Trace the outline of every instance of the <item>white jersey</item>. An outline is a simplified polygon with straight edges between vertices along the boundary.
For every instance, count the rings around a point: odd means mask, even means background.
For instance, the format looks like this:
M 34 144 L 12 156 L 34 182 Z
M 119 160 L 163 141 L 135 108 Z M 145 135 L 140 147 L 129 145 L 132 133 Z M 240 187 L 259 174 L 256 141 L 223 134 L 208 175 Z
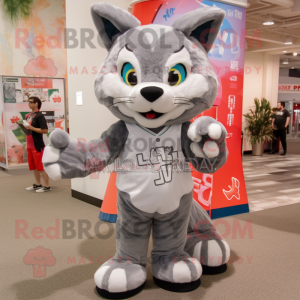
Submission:
M 181 125 L 166 126 L 157 134 L 137 124 L 125 123 L 129 132 L 127 140 L 122 151 L 119 156 L 120 171 L 117 174 L 117 187 L 120 191 L 127 192 L 130 196 L 131 201 L 134 206 L 144 212 L 151 213 L 157 212 L 161 214 L 165 214 L 176 210 L 179 206 L 181 197 L 191 192 L 194 186 L 190 171 L 177 170 L 176 163 L 185 161 L 181 145 Z

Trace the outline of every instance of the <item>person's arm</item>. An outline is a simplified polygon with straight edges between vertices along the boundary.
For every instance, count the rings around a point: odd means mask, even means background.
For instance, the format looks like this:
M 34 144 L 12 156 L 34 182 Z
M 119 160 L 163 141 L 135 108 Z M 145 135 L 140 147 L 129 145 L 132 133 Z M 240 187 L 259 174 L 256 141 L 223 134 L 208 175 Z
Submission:
M 287 128 L 290 122 L 290 113 L 286 110 L 287 119 L 286 120 L 285 128 Z
M 272 127 L 274 130 L 275 124 L 275 116 L 273 116 L 272 119 Z
M 30 125 L 31 126 L 24 126 L 29 130 L 31 130 L 36 132 L 40 134 L 48 134 L 48 129 L 46 129 L 36 128 Z
M 287 117 L 286 124 L 285 123 L 285 128 L 287 128 L 290 122 L 290 117 Z
M 40 116 L 39 117 L 37 121 L 37 125 L 38 123 L 39 128 L 33 127 L 32 125 L 26 126 L 25 127 L 29 130 L 36 132 L 40 134 L 48 134 L 48 129 L 47 122 L 44 116 L 42 115 Z

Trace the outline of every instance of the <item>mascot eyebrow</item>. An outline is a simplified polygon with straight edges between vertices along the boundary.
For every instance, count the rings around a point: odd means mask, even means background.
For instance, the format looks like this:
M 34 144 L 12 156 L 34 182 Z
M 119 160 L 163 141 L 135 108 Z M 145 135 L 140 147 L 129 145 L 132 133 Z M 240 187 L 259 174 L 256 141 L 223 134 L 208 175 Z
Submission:
M 177 53 L 183 50 L 184 49 L 184 45 L 183 45 L 177 50 L 173 52 L 176 53 Z
M 99 267 L 94 276 L 97 293 L 106 299 L 124 299 L 137 294 L 143 289 L 147 276 L 147 256 L 151 232 L 153 240 L 153 248 L 151 254 L 151 270 L 155 284 L 164 289 L 175 292 L 188 292 L 199 288 L 201 273 L 214 274 L 225 272 L 230 255 L 230 247 L 217 231 L 207 213 L 193 198 L 194 184 L 190 164 L 200 173 L 216 173 L 227 162 L 226 128 L 213 118 L 200 116 L 202 112 L 211 108 L 217 96 L 218 81 L 209 60 L 208 55 L 226 14 L 222 9 L 210 7 L 200 8 L 180 16 L 170 27 L 154 24 L 140 26 L 140 21 L 128 12 L 107 3 L 96 3 L 91 6 L 92 18 L 108 54 L 94 81 L 95 94 L 98 101 L 103 106 L 99 108 L 100 119 L 109 110 L 118 120 L 115 124 L 108 124 L 108 129 L 86 144 L 72 140 L 66 132 L 57 128 L 50 134 L 50 144 L 45 148 L 43 156 L 44 169 L 53 180 L 69 178 L 84 178 L 94 172 L 101 171 L 115 162 L 117 200 L 110 199 L 112 207 L 117 207 L 117 214 L 112 215 L 101 212 L 100 219 L 110 222 L 116 222 L 116 255 Z M 142 47 L 138 35 L 142 32 L 166 31 L 164 44 L 159 42 L 153 47 Z M 192 65 L 195 70 L 210 68 L 211 73 L 186 72 Z M 99 239 L 99 255 L 104 250 Z M 165 74 L 163 69 L 167 64 L 169 69 Z M 130 46 L 126 43 L 130 35 Z M 205 39 L 200 39 L 206 31 Z
M 132 52 L 134 51 L 130 49 L 127 43 L 125 46 L 125 47 L 128 51 Z

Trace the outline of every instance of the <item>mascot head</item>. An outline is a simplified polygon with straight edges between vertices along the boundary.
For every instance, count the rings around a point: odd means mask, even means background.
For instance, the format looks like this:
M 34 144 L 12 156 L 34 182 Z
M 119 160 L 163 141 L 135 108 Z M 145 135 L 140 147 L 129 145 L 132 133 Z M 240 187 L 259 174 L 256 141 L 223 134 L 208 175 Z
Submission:
M 166 125 L 180 124 L 188 121 L 211 107 L 215 100 L 217 92 L 218 82 L 207 55 L 214 42 L 226 13 L 222 9 L 207 7 L 197 9 L 182 16 L 170 26 L 166 26 L 153 24 L 141 26 L 139 20 L 128 12 L 106 3 L 98 3 L 91 6 L 92 16 L 102 41 L 109 52 L 95 79 L 95 91 L 98 101 L 105 106 L 118 118 L 130 123 L 135 123 L 148 128 L 155 128 Z

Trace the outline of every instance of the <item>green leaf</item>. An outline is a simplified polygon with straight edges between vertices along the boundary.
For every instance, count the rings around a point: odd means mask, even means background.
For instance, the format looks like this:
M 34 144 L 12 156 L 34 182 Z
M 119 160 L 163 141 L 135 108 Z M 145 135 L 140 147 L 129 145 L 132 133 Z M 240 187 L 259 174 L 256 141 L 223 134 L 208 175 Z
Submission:
M 252 144 L 261 143 L 265 141 L 269 141 L 275 138 L 273 135 L 272 119 L 276 114 L 271 106 L 270 102 L 264 98 L 260 100 L 256 97 L 254 100 L 254 106 L 249 108 L 249 112 L 243 115 L 245 118 L 246 126 L 245 128 L 248 138 Z
M 8 16 L 12 23 L 15 24 L 21 19 L 25 19 L 29 17 L 32 13 L 33 5 L 35 1 L 36 0 L 2 0 L 2 7 L 4 14 Z

